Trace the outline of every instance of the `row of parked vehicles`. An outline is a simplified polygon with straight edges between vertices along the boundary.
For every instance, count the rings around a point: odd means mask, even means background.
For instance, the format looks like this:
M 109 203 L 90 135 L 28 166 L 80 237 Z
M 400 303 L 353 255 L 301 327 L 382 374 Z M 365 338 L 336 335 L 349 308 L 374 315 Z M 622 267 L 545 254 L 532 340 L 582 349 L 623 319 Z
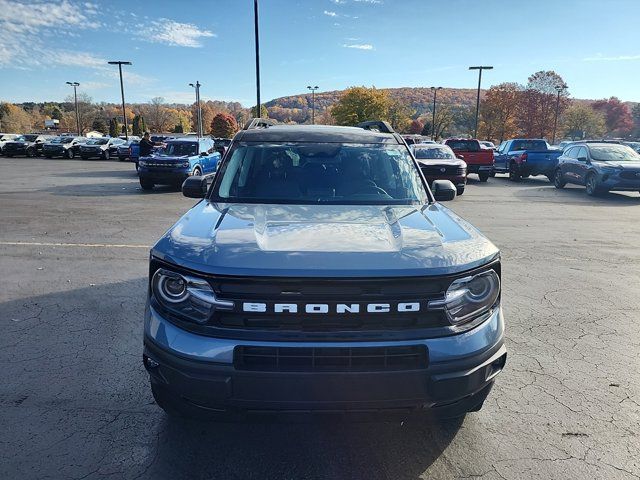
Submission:
M 563 142 L 559 148 L 552 147 L 543 139 L 510 139 L 495 147 L 489 142 L 483 142 L 473 139 L 448 139 L 439 144 L 429 140 L 416 141 L 416 138 L 405 138 L 419 163 L 424 174 L 430 182 L 440 179 L 450 180 L 455 184 L 458 195 L 464 194 L 468 173 L 476 173 L 482 183 L 497 174 L 507 174 L 511 181 L 518 182 L 530 176 L 544 175 L 559 189 L 570 183 L 585 186 L 588 195 L 595 195 L 608 191 L 640 191 L 640 142 L 600 141 Z

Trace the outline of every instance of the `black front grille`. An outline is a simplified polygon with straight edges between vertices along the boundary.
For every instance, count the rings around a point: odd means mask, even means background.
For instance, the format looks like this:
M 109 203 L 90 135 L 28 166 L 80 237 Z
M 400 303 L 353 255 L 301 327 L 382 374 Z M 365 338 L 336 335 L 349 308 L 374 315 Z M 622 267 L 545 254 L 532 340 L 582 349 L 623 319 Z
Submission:
M 427 367 L 427 351 L 425 345 L 409 345 L 407 346 L 372 347 L 283 347 L 237 346 L 234 350 L 234 367 L 239 370 L 262 371 L 379 371 L 423 369 Z
M 435 165 L 431 166 L 421 166 L 421 169 L 424 175 L 434 176 L 443 175 L 465 175 L 466 171 L 465 167 L 445 165 Z
M 624 171 L 619 174 L 619 177 L 623 179 L 636 180 L 640 180 L 640 170 L 636 171 Z

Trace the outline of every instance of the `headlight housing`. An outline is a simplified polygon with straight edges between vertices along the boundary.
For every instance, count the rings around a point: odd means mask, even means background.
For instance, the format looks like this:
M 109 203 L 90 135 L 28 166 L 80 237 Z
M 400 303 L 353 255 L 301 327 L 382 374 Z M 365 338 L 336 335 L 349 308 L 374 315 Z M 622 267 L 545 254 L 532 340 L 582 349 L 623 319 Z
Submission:
M 147 164 L 148 163 L 144 160 L 139 160 L 138 163 L 139 166 L 146 166 Z
M 457 279 L 448 287 L 444 300 L 429 301 L 430 308 L 443 308 L 451 324 L 457 326 L 470 321 L 492 310 L 498 301 L 500 294 L 500 279 L 495 270 L 489 270 L 472 276 Z
M 162 307 L 170 312 L 200 324 L 205 324 L 216 309 L 228 310 L 233 309 L 235 303 L 217 299 L 213 290 L 209 283 L 204 279 L 189 275 L 185 275 L 161 268 L 153 274 L 151 282 L 151 290 L 154 298 Z

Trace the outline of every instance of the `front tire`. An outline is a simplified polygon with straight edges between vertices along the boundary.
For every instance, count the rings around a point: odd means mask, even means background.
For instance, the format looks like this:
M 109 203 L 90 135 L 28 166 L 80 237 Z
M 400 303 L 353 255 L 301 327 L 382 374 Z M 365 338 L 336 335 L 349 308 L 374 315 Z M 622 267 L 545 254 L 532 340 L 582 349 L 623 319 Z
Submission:
M 66 158 L 71 159 L 73 159 L 75 156 L 74 152 L 70 147 L 66 152 Z
M 489 175 L 489 173 L 480 173 L 478 174 L 480 182 L 484 183 L 488 181 Z
M 110 155 L 108 149 L 102 153 L 102 159 L 108 161 L 110 159 Z
M 463 195 L 464 191 L 465 191 L 465 187 L 457 187 L 456 192 L 457 192 L 457 196 L 459 196 Z
M 597 184 L 597 177 L 595 173 L 588 173 L 586 180 L 586 193 L 590 196 L 595 196 L 599 195 L 602 191 Z
M 517 164 L 516 164 L 512 162 L 510 165 L 509 172 L 509 180 L 513 182 L 520 182 L 522 178 L 520 172 L 518 171 Z
M 35 154 L 35 150 L 28 148 L 26 151 L 26 153 L 27 157 L 32 158 L 36 156 Z
M 154 186 L 154 184 L 153 182 L 146 179 L 140 178 L 139 181 L 142 189 L 148 191 L 153 190 Z
M 566 181 L 564 180 L 563 175 L 561 169 L 557 169 L 554 174 L 553 179 L 553 183 L 555 187 L 555 188 L 560 189 L 564 188 L 565 184 L 566 186 Z

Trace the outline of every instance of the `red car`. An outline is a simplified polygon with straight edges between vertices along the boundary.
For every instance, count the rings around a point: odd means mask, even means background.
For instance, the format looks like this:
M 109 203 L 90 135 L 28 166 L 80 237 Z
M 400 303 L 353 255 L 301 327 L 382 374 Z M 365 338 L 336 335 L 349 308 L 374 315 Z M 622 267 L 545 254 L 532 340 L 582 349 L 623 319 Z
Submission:
M 486 182 L 490 176 L 494 176 L 494 150 L 483 147 L 477 139 L 457 139 L 453 138 L 445 140 L 444 144 L 449 146 L 453 150 L 456 155 L 460 155 L 467 164 L 468 173 L 477 173 L 481 182 Z
M 423 174 L 430 185 L 435 180 L 450 180 L 456 187 L 457 195 L 463 195 L 467 180 L 467 165 L 464 160 L 456 156 L 454 152 L 450 147 L 440 144 L 416 144 L 410 146 Z

